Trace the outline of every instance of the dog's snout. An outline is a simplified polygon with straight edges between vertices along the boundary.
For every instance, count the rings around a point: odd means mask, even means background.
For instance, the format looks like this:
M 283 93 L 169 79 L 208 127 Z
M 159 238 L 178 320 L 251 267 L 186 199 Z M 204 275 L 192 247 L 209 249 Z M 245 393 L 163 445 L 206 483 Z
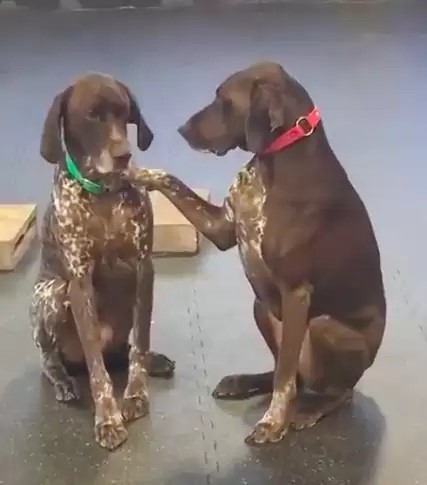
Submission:
M 188 122 L 186 122 L 178 128 L 178 131 L 181 136 L 185 138 L 190 129 L 190 123 Z
M 126 168 L 127 165 L 131 157 L 131 149 L 130 144 L 126 137 L 122 136 L 111 140 L 112 144 L 110 148 L 110 152 L 113 159 L 115 163 L 118 168 Z
M 204 145 L 205 141 L 204 137 L 200 131 L 199 126 L 190 119 L 178 128 L 179 133 L 190 146 L 199 147 L 199 145 Z
M 124 128 L 116 124 L 112 124 L 110 134 L 110 138 L 112 143 L 121 143 L 126 137 Z
M 113 160 L 115 170 L 121 170 L 126 169 L 131 158 L 131 149 L 130 145 L 126 139 L 120 142 L 113 145 L 110 150 L 110 153 Z

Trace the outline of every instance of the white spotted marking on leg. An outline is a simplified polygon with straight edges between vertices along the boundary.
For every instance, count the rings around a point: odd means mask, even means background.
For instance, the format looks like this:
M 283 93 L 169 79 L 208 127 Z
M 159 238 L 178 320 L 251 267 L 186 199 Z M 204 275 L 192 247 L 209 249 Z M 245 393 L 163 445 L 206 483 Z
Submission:
M 296 394 L 296 389 L 295 380 L 292 380 L 285 385 L 283 391 L 275 390 L 273 393 L 269 408 L 268 408 L 260 422 L 263 423 L 272 423 L 277 422 L 280 416 L 285 413 L 289 404 Z
M 264 207 L 266 199 L 266 189 L 260 175 L 253 164 L 250 163 L 240 170 L 234 182 L 230 187 L 229 194 L 224 203 L 225 213 L 227 219 L 236 222 L 237 238 L 240 256 L 245 267 L 253 266 L 246 263 L 253 253 L 257 259 L 262 259 L 262 244 L 266 222 Z

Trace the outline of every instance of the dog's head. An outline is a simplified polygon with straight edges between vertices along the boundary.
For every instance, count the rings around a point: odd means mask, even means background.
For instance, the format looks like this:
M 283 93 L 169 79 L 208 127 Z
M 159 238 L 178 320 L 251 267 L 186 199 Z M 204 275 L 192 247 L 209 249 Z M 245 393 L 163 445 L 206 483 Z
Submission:
M 43 158 L 51 163 L 61 162 L 64 158 L 64 148 L 68 151 L 83 175 L 101 180 L 105 177 L 122 173 L 128 166 L 131 156 L 131 149 L 127 136 L 127 123 L 135 124 L 137 128 L 137 137 L 138 147 L 142 150 L 146 150 L 152 142 L 153 134 L 143 118 L 136 100 L 128 88 L 122 83 L 109 76 L 100 74 L 90 74 L 78 80 L 54 98 L 44 123 L 40 151 Z
M 272 62 L 266 62 L 253 65 L 246 69 L 235 73 L 229 77 L 217 88 L 215 98 L 213 102 L 194 115 L 182 126 L 178 130 L 191 147 L 197 150 L 210 152 L 220 156 L 237 147 L 255 153 L 261 152 L 274 138 L 278 132 L 288 129 L 295 123 L 296 119 L 307 112 L 312 106 L 312 101 L 302 86 L 285 72 L 279 64 Z

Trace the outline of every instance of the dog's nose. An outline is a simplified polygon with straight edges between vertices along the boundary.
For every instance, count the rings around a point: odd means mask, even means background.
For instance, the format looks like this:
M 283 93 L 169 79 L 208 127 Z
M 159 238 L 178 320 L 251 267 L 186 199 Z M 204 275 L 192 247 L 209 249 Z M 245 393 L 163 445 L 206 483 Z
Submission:
M 188 133 L 190 129 L 190 124 L 187 120 L 187 122 L 180 126 L 177 131 L 178 131 L 181 136 L 185 138 Z

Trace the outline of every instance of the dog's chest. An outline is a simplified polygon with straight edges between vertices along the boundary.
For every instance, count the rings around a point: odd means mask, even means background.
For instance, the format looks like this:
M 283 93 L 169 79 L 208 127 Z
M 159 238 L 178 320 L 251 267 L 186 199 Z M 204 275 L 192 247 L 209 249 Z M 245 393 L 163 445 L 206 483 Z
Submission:
M 149 220 L 148 215 L 149 211 L 148 202 L 136 192 L 119 194 L 114 202 L 107 202 L 105 207 L 98 207 L 93 211 L 94 215 L 91 219 L 89 225 L 89 232 L 95 243 L 100 249 L 105 254 L 122 250 L 125 252 L 134 250 L 138 251 L 148 251 L 147 239 L 149 227 Z
M 151 220 L 151 209 L 148 198 L 134 189 L 103 198 L 96 199 L 86 196 L 75 182 L 63 177 L 55 189 L 53 196 L 57 238 L 63 249 L 64 261 L 69 271 L 78 275 L 84 273 L 91 262 L 96 261 L 111 268 L 118 266 L 129 266 L 130 270 L 137 258 L 150 250 Z
M 247 275 L 249 279 L 266 274 L 267 269 L 263 260 L 262 251 L 262 245 L 266 223 L 266 219 L 264 208 L 266 197 L 266 189 L 261 177 L 253 165 L 249 165 L 240 170 L 236 179 L 230 189 L 230 200 L 233 212 L 233 216 L 236 226 L 236 236 L 238 245 L 239 253 Z

